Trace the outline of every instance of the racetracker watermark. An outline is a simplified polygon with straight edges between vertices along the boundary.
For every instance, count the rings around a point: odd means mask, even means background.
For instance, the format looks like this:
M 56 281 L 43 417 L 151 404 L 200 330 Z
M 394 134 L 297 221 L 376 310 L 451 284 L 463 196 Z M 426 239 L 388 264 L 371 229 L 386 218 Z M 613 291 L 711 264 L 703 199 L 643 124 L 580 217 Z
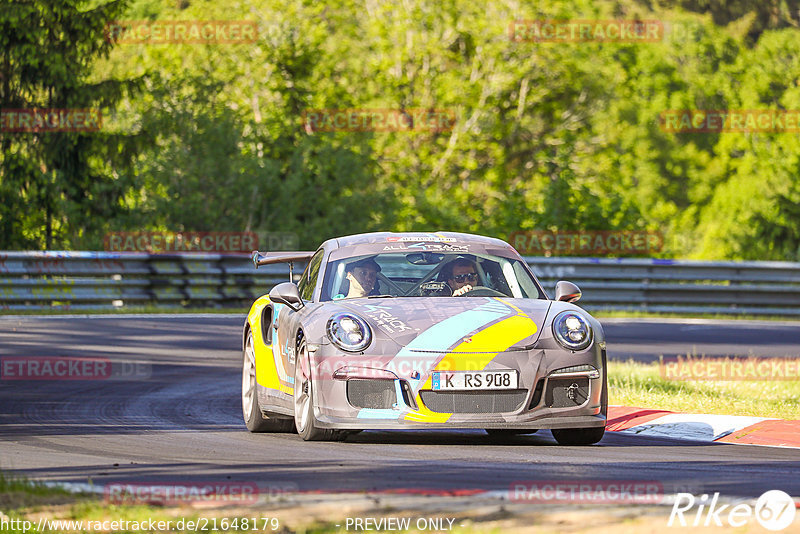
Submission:
M 684 110 L 667 110 L 660 113 L 659 120 L 659 125 L 662 131 L 670 133 L 800 133 L 800 110 L 696 110 L 686 109 Z
M 0 358 L 0 380 L 149 380 L 152 375 L 152 367 L 150 363 L 113 360 L 105 358 L 81 357 L 4 357 Z
M 456 519 L 455 517 L 438 516 L 422 516 L 414 518 L 408 517 L 391 516 L 389 517 L 346 517 L 343 524 L 336 524 L 337 527 L 344 527 L 345 532 L 366 532 L 377 531 L 381 532 L 404 531 L 408 531 L 412 529 L 422 532 L 428 531 L 435 532 L 450 531 L 454 530 Z
M 104 250 L 114 252 L 147 252 L 152 254 L 182 252 L 221 253 L 248 253 L 258 248 L 259 240 L 257 235 L 252 232 L 112 232 L 104 235 Z
M 168 505 L 193 504 L 235 504 L 239 505 L 254 504 L 262 497 L 268 500 L 276 500 L 298 491 L 298 486 L 292 483 L 272 484 L 262 487 L 254 482 L 227 482 L 153 483 L 142 482 L 109 484 L 104 487 L 105 501 L 112 504 L 145 504 Z
M 408 109 L 311 109 L 303 111 L 302 117 L 306 132 L 310 134 L 318 132 L 365 132 L 370 131 L 377 132 L 442 132 L 452 130 L 455 124 L 456 116 L 454 110 L 442 109 L 432 109 L 410 108 Z
M 481 352 L 470 353 L 468 347 L 473 342 L 471 336 L 465 336 L 459 346 L 457 360 L 452 357 L 446 357 L 440 360 L 432 371 L 430 356 L 425 355 L 396 357 L 382 357 L 353 355 L 322 357 L 314 357 L 311 372 L 313 380 L 318 382 L 345 381 L 351 379 L 386 380 L 390 385 L 394 379 L 415 380 L 425 379 L 425 384 L 432 382 L 434 373 L 440 373 L 442 382 L 448 381 L 454 373 L 473 372 L 493 376 L 482 378 L 487 381 L 486 387 L 491 387 L 491 381 L 497 378 L 502 379 L 503 372 L 487 369 L 487 365 L 484 348 L 477 349 Z M 378 328 L 388 334 L 390 330 L 400 333 L 406 325 L 392 324 L 383 319 L 375 319 Z M 284 347 L 288 362 L 294 362 L 295 356 L 294 349 Z M 310 345 L 309 350 L 315 353 L 320 347 L 316 345 Z
M 656 20 L 516 20 L 509 25 L 509 36 L 512 41 L 519 42 L 610 42 L 656 42 L 664 40 L 664 25 L 662 21 Z
M 796 505 L 791 496 L 780 490 L 770 490 L 761 495 L 753 506 L 747 503 L 729 504 L 719 504 L 720 493 L 716 492 L 711 496 L 704 494 L 698 497 L 690 493 L 678 493 L 674 503 L 667 523 L 668 527 L 678 526 L 687 527 L 706 527 L 711 526 L 741 528 L 755 519 L 761 526 L 771 531 L 780 531 L 785 529 L 793 523 L 796 515 Z M 697 504 L 697 511 L 692 510 Z M 689 516 L 688 521 L 684 514 Z
M 672 359 L 665 359 L 660 362 L 660 373 L 663 378 L 669 380 L 699 380 L 722 381 L 759 381 L 800 380 L 800 358 L 768 358 L 748 357 L 744 358 L 734 357 L 722 358 L 690 357 L 679 357 Z
M 33 108 L 29 109 L 0 109 L 0 132 L 34 132 L 38 133 L 57 132 L 94 132 L 100 130 L 102 123 L 102 115 L 99 109 L 87 108 L 76 109 L 56 108 Z
M 254 43 L 258 38 L 258 26 L 255 21 L 239 20 L 226 20 L 222 21 L 206 20 L 161 20 L 157 21 L 143 20 L 123 20 L 110 22 L 106 27 L 106 40 L 118 44 L 231 44 Z
M 509 241 L 516 250 L 524 255 L 559 256 L 573 256 L 614 254 L 619 256 L 626 255 L 645 255 L 660 251 L 663 247 L 664 241 L 663 235 L 659 232 L 639 231 L 598 231 L 586 230 L 564 231 L 530 230 L 512 232 L 509 237 Z
M 268 251 L 293 251 L 299 249 L 299 238 L 297 234 L 293 232 L 263 232 L 259 231 L 257 234 L 259 239 L 258 243 Z
M 581 480 L 577 481 L 557 480 L 543 481 L 517 481 L 512 483 L 509 492 L 509 499 L 513 502 L 561 502 L 594 504 L 601 503 L 621 503 L 654 504 L 664 502 L 664 485 L 658 481 L 620 480 Z

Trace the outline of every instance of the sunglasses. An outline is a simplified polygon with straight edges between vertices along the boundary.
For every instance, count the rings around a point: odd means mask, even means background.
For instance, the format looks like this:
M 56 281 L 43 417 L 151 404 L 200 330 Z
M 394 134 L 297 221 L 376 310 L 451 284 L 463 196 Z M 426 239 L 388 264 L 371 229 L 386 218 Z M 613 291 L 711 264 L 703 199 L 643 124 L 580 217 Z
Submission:
M 461 283 L 469 280 L 470 281 L 475 281 L 477 278 L 477 273 L 472 272 L 474 273 L 469 273 L 458 275 L 453 276 L 453 280 L 454 280 L 459 283 Z

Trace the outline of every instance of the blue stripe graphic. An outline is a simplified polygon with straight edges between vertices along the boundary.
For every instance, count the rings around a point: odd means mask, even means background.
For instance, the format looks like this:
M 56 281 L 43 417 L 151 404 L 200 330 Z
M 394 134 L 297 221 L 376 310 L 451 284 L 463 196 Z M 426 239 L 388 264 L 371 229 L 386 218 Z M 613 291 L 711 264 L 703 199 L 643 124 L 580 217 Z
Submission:
M 440 353 L 413 353 L 412 349 L 435 351 L 445 351 L 471 332 L 478 330 L 488 324 L 504 317 L 514 310 L 499 301 L 487 298 L 488 302 L 471 310 L 463 312 L 434 325 L 419 335 L 410 343 L 399 352 L 395 358 L 414 358 L 420 360 L 420 368 L 429 369 L 440 357 Z M 409 382 L 414 392 L 418 391 L 423 376 L 416 380 L 410 378 Z

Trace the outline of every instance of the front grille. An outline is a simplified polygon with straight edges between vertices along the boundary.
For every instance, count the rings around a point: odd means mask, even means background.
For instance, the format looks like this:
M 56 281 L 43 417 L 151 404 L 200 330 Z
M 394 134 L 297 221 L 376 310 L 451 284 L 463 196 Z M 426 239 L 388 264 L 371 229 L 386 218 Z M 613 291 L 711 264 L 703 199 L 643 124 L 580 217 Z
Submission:
M 516 389 L 512 390 L 446 392 L 429 390 L 420 391 L 421 400 L 430 411 L 442 413 L 503 413 L 517 411 L 525 400 L 528 391 L 524 389 Z
M 545 396 L 545 406 L 550 407 L 559 408 L 580 406 L 585 403 L 588 398 L 589 390 L 589 378 L 585 377 L 569 378 L 555 378 L 551 377 L 548 381 Z
M 544 382 L 544 378 L 540 378 L 537 383 L 533 394 L 531 402 L 528 408 L 532 410 L 538 406 L 541 400 L 543 389 Z
M 348 402 L 353 406 L 357 408 L 384 409 L 391 408 L 397 402 L 394 381 L 390 380 L 350 379 L 347 382 L 347 394 Z

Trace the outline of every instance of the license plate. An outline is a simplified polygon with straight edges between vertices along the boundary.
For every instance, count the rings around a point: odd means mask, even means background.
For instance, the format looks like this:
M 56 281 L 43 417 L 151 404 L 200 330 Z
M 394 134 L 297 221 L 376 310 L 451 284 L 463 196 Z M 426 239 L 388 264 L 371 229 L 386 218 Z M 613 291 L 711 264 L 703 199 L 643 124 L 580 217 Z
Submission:
M 516 370 L 502 370 L 500 371 L 438 371 L 432 373 L 432 389 L 440 391 L 443 390 L 482 390 L 505 389 L 518 389 L 518 374 Z

